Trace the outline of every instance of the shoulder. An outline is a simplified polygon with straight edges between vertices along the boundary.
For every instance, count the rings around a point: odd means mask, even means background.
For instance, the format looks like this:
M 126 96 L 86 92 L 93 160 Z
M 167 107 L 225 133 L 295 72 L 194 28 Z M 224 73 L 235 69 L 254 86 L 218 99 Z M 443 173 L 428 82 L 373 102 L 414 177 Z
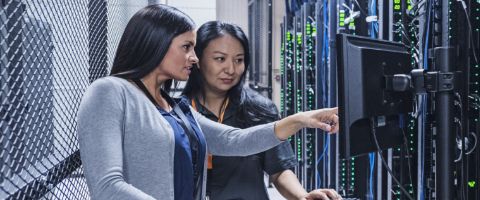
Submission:
M 120 90 L 126 86 L 126 84 L 129 84 L 127 80 L 121 78 L 110 76 L 106 76 L 108 77 L 103 77 L 96 80 L 89 86 L 89 90 Z
M 119 115 L 119 113 L 124 107 L 125 98 L 125 94 L 120 78 L 112 77 L 104 77 L 96 80 L 89 86 L 83 95 L 79 108 L 78 114 L 79 120 L 87 121 L 91 119 L 94 114 L 99 115 L 102 113 L 108 113 L 113 114 L 109 116 Z M 125 79 L 124 81 L 128 83 Z
M 243 89 L 243 93 L 244 103 L 250 106 L 258 106 L 268 108 L 270 109 L 275 108 L 276 110 L 276 107 L 274 103 L 269 99 L 262 95 L 256 91 L 247 86 L 246 85 Z
M 261 95 L 257 92 L 247 87 L 243 87 L 239 108 L 238 109 L 239 113 L 236 118 L 243 123 L 248 126 L 257 125 L 263 123 L 270 122 L 274 121 L 278 119 L 278 110 L 274 103 L 269 99 Z
M 125 96 L 126 87 L 130 84 L 127 80 L 115 77 L 110 76 L 106 77 L 100 78 L 96 80 L 88 87 L 83 96 L 82 100 L 88 102 L 111 101 L 117 101 Z

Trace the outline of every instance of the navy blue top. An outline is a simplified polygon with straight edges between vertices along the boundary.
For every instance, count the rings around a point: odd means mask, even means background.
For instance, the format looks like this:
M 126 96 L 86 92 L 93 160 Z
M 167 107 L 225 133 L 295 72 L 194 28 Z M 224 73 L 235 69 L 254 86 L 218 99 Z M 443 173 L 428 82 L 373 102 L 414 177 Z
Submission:
M 193 200 L 194 190 L 200 190 L 201 188 L 196 188 L 194 185 L 194 173 L 192 157 L 192 153 L 188 136 L 185 131 L 179 123 L 180 118 L 176 114 L 175 112 L 167 112 L 159 107 L 158 109 L 163 117 L 168 121 L 172 128 L 174 133 L 175 139 L 174 168 L 174 194 L 175 200 Z M 188 102 L 182 100 L 177 102 L 192 126 L 199 141 L 198 164 L 200 167 L 199 175 L 201 176 L 203 169 L 205 156 L 206 146 L 205 138 L 197 125 L 191 112 L 188 106 Z M 200 185 L 202 182 L 204 177 L 200 177 Z

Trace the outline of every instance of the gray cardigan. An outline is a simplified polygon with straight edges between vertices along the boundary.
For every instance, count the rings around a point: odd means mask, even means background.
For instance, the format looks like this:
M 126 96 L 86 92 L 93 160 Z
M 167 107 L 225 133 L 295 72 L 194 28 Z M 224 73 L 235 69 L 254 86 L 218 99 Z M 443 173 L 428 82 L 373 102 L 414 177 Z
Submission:
M 94 81 L 84 94 L 78 113 L 78 134 L 80 146 L 81 158 L 87 183 L 92 199 L 113 199 L 117 200 L 126 199 L 161 199 L 174 200 L 173 168 L 174 158 L 174 136 L 172 128 L 141 90 L 128 81 L 120 78 L 112 77 L 105 77 Z M 239 129 L 220 124 L 212 121 L 192 110 L 193 114 L 207 141 L 207 150 L 210 154 L 225 156 L 244 156 L 261 152 L 277 145 L 281 142 L 274 134 L 274 124 L 270 123 L 246 129 Z M 205 162 L 203 177 L 205 177 L 207 166 Z M 205 179 L 201 191 L 205 191 Z

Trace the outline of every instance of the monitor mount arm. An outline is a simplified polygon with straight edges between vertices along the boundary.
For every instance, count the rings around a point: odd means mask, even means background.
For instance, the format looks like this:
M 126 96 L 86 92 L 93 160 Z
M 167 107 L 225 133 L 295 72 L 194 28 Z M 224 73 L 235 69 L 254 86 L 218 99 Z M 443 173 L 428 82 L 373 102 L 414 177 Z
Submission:
M 427 71 L 424 69 L 414 69 L 408 74 L 395 74 L 392 76 L 385 76 L 385 86 L 387 90 L 401 92 L 411 91 L 417 94 L 433 93 L 438 92 L 451 91 L 454 89 L 455 75 L 453 72 Z
M 386 86 L 390 87 L 392 91 L 410 91 L 413 93 L 420 94 L 428 92 L 436 92 L 431 103 L 434 107 L 433 112 L 435 132 L 435 169 L 437 176 L 435 182 L 435 194 L 438 199 L 453 199 L 455 191 L 455 173 L 454 154 L 456 146 L 456 138 L 454 120 L 455 122 L 454 111 L 454 89 L 456 84 L 458 86 L 462 83 L 457 83 L 461 72 L 455 72 L 456 56 L 455 48 L 447 44 L 441 47 L 435 47 L 432 52 L 433 63 L 432 68 L 439 71 L 426 72 L 421 69 L 411 71 L 410 75 L 395 74 L 391 77 L 386 77 Z M 448 18 L 442 18 L 443 21 Z

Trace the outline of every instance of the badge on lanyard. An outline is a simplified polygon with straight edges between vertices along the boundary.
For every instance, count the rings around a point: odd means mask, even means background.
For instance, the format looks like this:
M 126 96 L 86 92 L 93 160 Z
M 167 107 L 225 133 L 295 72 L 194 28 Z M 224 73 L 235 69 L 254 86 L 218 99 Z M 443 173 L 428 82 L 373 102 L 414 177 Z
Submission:
M 226 109 L 229 103 L 229 98 L 227 98 L 223 104 L 222 107 L 220 111 L 219 117 L 217 122 L 222 123 L 223 123 L 223 121 Z M 213 156 L 212 154 L 208 154 L 208 162 L 207 168 L 209 169 L 213 169 Z M 196 110 L 198 111 L 195 101 L 192 98 L 191 103 L 192 107 Z

